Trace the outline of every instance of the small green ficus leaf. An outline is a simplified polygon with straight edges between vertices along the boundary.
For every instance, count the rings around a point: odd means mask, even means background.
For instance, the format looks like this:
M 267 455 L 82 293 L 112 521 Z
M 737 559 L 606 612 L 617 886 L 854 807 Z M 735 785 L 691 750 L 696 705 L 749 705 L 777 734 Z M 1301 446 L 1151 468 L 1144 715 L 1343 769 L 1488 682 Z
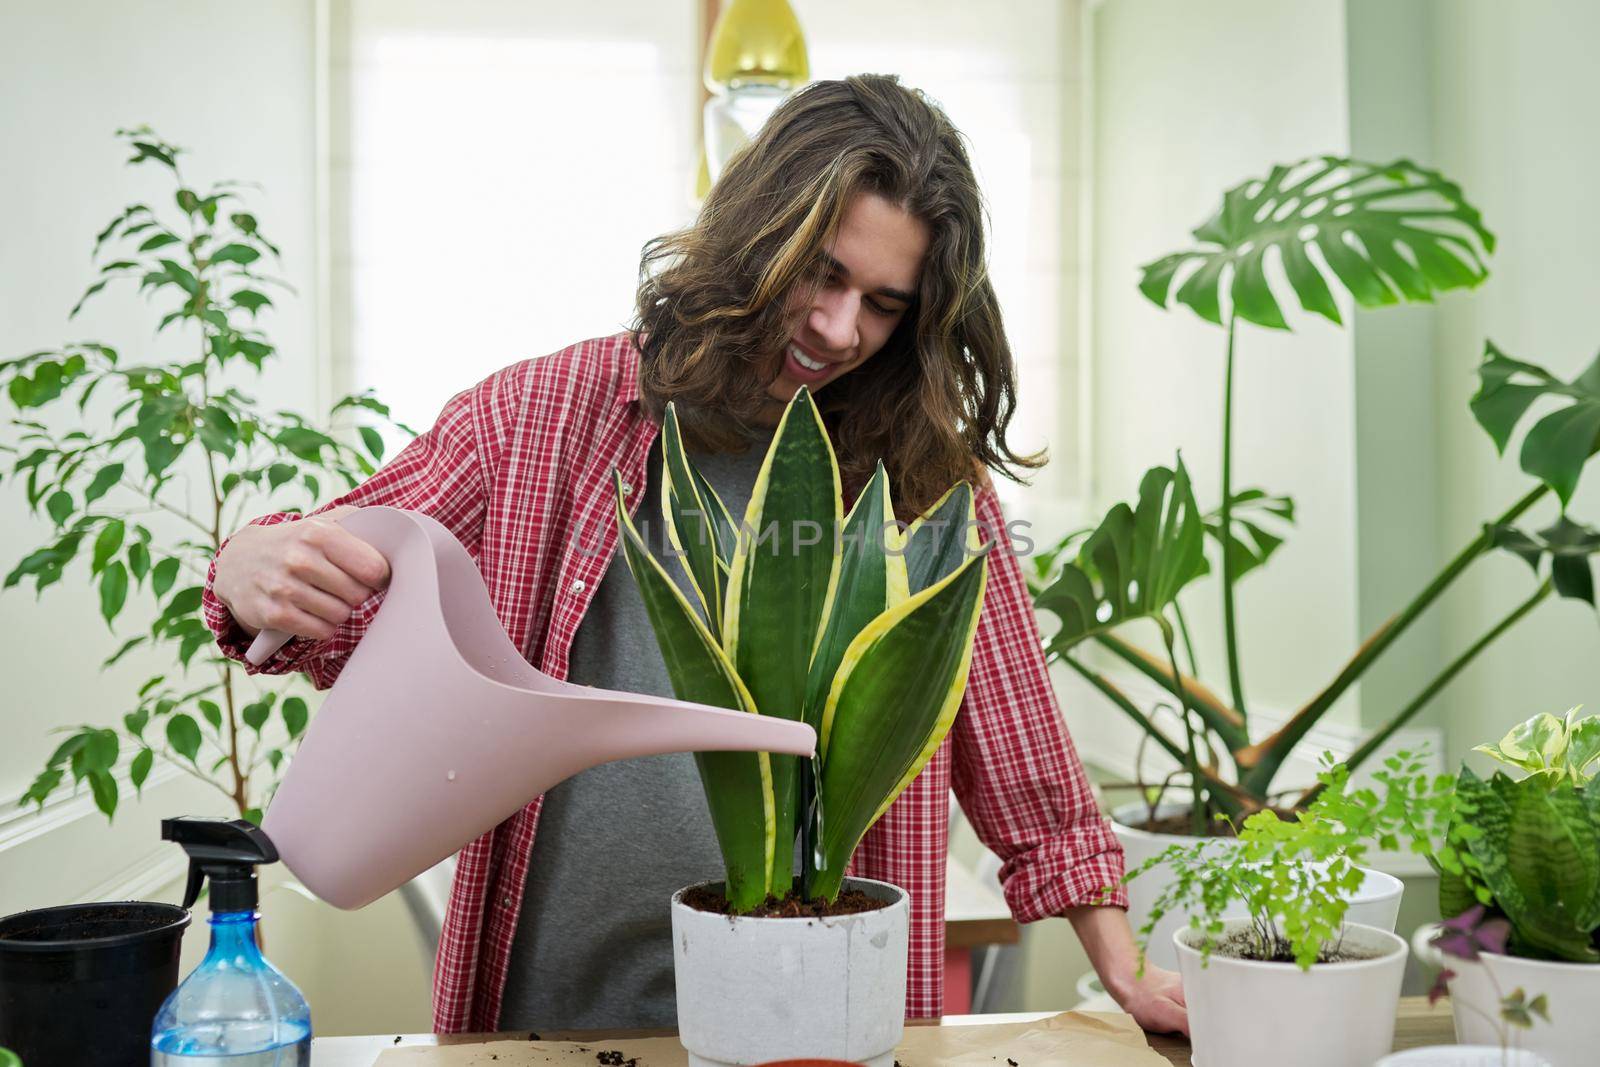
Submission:
M 241 716 L 246 726 L 259 735 L 269 716 L 271 704 L 266 699 L 246 704 L 242 710 Z
M 128 590 L 128 573 L 122 561 L 114 561 L 106 567 L 100 581 L 100 602 L 101 614 L 109 625 L 120 612 L 125 604 Z
M 109 772 L 102 770 L 92 770 L 87 776 L 97 808 L 109 818 L 114 815 L 118 801 L 118 787 L 114 778 Z
M 382 436 L 373 427 L 361 426 L 358 431 L 370 455 L 376 460 L 381 460 L 385 450 Z
M 231 262 L 246 265 L 254 262 L 260 258 L 260 253 L 255 249 L 247 245 L 236 243 L 230 243 L 219 249 L 209 257 L 212 263 Z
M 181 565 L 180 560 L 174 557 L 169 557 L 156 563 L 151 571 L 152 591 L 158 599 L 164 596 L 174 583 Z
M 211 700 L 202 699 L 197 702 L 197 706 L 208 723 L 214 730 L 220 731 L 222 724 L 222 714 L 220 706 Z
M 136 754 L 130 765 L 130 779 L 137 791 L 142 791 L 142 786 L 148 777 L 153 765 L 154 751 L 149 748 L 144 748 Z
M 120 463 L 112 463 L 100 469 L 86 489 L 84 495 L 85 504 L 91 503 L 99 499 L 114 486 L 118 483 L 122 476 L 124 469 L 124 465 Z
M 200 728 L 189 715 L 182 713 L 171 715 L 166 724 L 166 734 L 168 742 L 175 752 L 194 763 L 198 754 L 202 738 Z
M 291 738 L 298 738 L 305 730 L 309 716 L 306 702 L 301 697 L 288 697 L 282 702 L 281 711 L 286 727 Z
M 66 490 L 57 490 L 46 500 L 46 510 L 57 526 L 63 525 L 74 509 L 73 497 Z

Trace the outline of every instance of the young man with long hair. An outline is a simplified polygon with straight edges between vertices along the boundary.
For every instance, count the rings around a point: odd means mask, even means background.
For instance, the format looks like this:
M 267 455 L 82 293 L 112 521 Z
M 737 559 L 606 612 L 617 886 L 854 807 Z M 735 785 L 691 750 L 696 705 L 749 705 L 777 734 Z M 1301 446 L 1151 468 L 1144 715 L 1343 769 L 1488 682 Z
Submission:
M 239 659 L 254 632 L 267 627 L 297 634 L 262 669 L 307 672 L 320 688 L 331 684 L 380 603 L 388 566 L 378 553 L 327 519 L 369 504 L 423 510 L 448 527 L 474 554 L 506 631 L 541 671 L 588 685 L 670 695 L 670 683 L 636 589 L 617 548 L 611 471 L 658 554 L 668 554 L 659 505 L 659 418 L 674 401 L 694 460 L 735 516 L 741 515 L 783 404 L 804 384 L 815 395 L 837 452 L 848 497 L 884 462 L 903 518 L 922 512 L 953 482 L 972 481 L 986 530 L 1007 529 L 989 475 L 1017 478 L 1043 459 L 1014 452 L 1005 439 L 1016 398 L 1015 366 L 986 270 L 981 198 L 959 133 L 939 109 L 890 77 L 864 76 L 811 85 L 790 98 L 729 165 L 691 226 L 645 246 L 633 329 L 510 366 L 448 402 L 435 425 L 365 483 L 310 517 L 270 514 L 234 534 L 215 558 L 206 589 L 206 616 L 225 652 Z M 672 1025 L 673 1008 L 668 896 L 721 870 L 719 853 L 689 755 L 605 764 L 561 784 L 461 852 L 437 961 L 434 1024 L 439 1031 Z M 985 844 L 1001 857 L 1005 897 L 1017 919 L 1069 918 L 1109 992 L 1148 1029 L 1187 1029 L 1177 975 L 1151 967 L 1141 977 L 1121 891 L 1101 893 L 1124 873 L 1121 849 L 1098 811 L 1054 700 L 1018 561 L 994 552 L 967 691 L 948 741 L 861 843 L 853 873 L 901 885 L 912 900 L 907 1015 L 939 1016 L 943 1002 L 943 918 L 950 790 Z

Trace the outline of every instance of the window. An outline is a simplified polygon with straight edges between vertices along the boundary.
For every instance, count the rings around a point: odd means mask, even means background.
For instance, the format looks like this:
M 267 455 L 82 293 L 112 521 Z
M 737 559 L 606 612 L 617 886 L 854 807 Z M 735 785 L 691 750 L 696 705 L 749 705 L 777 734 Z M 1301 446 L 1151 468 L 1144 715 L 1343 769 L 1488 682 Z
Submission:
M 428 425 L 446 398 L 509 362 L 620 328 L 630 316 L 639 251 L 646 239 L 689 222 L 699 114 L 698 0 L 531 4 L 509 0 L 387 2 L 351 0 L 333 30 L 332 241 L 335 377 L 339 387 L 376 387 L 412 425 Z M 1022 398 L 1012 437 L 1022 450 L 1049 446 L 1053 462 L 1035 483 L 1049 499 L 1078 493 L 1076 199 L 1077 3 L 1041 0 L 979 6 L 963 0 L 860 4 L 847 0 L 791 0 L 803 25 L 817 79 L 865 71 L 895 73 L 939 102 L 967 136 L 991 217 L 991 272 L 1019 364 Z
M 333 274 L 338 386 L 378 388 L 401 419 L 421 428 L 430 424 L 445 400 L 504 365 L 620 329 L 630 316 L 640 248 L 646 239 L 688 222 L 695 155 L 697 27 L 688 5 L 646 2 L 563 5 L 491 0 L 468 4 L 439 0 L 402 4 L 355 0 L 334 35 Z

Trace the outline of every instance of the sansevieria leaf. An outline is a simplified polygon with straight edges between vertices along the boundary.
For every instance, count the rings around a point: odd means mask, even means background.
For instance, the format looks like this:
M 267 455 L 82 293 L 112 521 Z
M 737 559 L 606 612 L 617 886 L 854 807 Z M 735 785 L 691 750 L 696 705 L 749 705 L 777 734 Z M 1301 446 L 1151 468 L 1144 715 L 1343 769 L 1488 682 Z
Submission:
M 616 477 L 619 534 L 627 563 L 637 583 L 678 699 L 755 713 L 757 705 L 696 611 L 645 545 L 624 506 L 620 478 Z M 767 753 L 715 752 L 695 754 L 725 865 L 727 898 L 736 910 L 746 911 L 760 903 L 771 889 L 770 877 L 777 840 L 776 810 L 771 761 Z
M 722 636 L 728 656 L 761 713 L 796 720 L 803 718 L 810 665 L 826 607 L 841 564 L 832 544 L 842 516 L 840 479 L 830 440 L 809 392 L 802 387 L 786 408 L 754 485 L 733 560 Z M 797 803 L 797 760 L 774 756 L 771 761 L 779 834 L 772 861 L 772 885 L 787 888 L 793 879 L 792 837 Z
M 917 593 L 951 573 L 969 557 L 968 547 L 976 531 L 974 498 L 970 484 L 962 482 L 956 484 L 922 515 L 912 522 L 906 531 L 905 559 L 910 593 Z M 998 538 L 1002 533 L 996 530 L 993 535 Z
M 806 721 L 820 732 L 822 713 L 834 676 L 849 644 L 873 620 L 908 597 L 906 566 L 894 515 L 886 471 L 880 462 L 846 518 L 839 541 L 840 557 L 839 576 L 824 612 L 825 620 L 810 668 L 806 707 Z
M 1227 283 L 1235 315 L 1265 327 L 1288 328 L 1268 278 L 1269 257 L 1277 260 L 1302 307 L 1338 323 L 1342 320 L 1328 280 L 1336 280 L 1362 308 L 1431 300 L 1436 291 L 1476 286 L 1488 276 L 1484 261 L 1496 242 L 1458 186 L 1438 172 L 1403 159 L 1382 165 L 1325 155 L 1275 167 L 1265 178 L 1247 180 L 1227 191 L 1217 213 L 1192 232 L 1201 247 L 1169 255 L 1144 266 L 1140 289 L 1152 301 L 1164 307 L 1179 274 L 1188 271 L 1174 298 L 1211 322 L 1223 322 L 1221 289 Z
M 729 573 L 728 558 L 720 554 L 727 514 L 708 486 L 702 490 L 702 481 L 687 459 L 674 405 L 668 403 L 662 427 L 663 472 L 661 494 L 661 505 L 670 542 L 683 559 L 685 570 L 700 601 L 707 624 L 713 636 L 720 642 L 723 612 Z
M 953 573 L 875 619 L 850 643 L 828 697 L 818 749 L 823 752 L 820 845 L 823 859 L 812 885 L 815 894 L 831 899 L 837 895 L 846 866 L 865 832 L 923 767 L 949 732 L 965 691 L 987 572 L 986 557 L 973 555 Z

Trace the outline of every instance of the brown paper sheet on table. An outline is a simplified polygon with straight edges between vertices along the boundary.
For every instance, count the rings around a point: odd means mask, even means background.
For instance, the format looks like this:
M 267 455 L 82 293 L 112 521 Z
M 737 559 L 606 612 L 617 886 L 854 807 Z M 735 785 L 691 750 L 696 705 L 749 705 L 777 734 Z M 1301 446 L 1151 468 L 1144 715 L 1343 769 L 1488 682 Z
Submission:
M 908 1027 L 895 1055 L 902 1067 L 1007 1067 L 1006 1060 L 1014 1060 L 1018 1067 L 1169 1067 L 1166 1059 L 1150 1049 L 1142 1032 L 1128 1015 L 1117 1013 L 1068 1012 L 1035 1022 L 994 1025 Z M 635 1059 L 634 1067 L 685 1067 L 686 1053 L 675 1038 L 649 1038 L 596 1043 L 525 1041 L 497 1041 L 481 1044 L 390 1049 L 381 1054 L 375 1067 L 580 1067 L 600 1067 L 600 1052 L 619 1052 L 624 1064 Z

